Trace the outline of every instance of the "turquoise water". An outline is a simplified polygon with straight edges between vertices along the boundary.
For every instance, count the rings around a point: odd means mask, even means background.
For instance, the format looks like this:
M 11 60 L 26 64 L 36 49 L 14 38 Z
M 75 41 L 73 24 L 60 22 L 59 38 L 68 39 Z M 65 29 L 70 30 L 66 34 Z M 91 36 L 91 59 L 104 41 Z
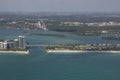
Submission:
M 46 54 L 44 47 L 32 47 L 34 48 L 30 48 L 30 55 L 26 55 L 8 54 L 0 54 L 0 80 L 119 80 L 120 78 L 120 54 L 111 54 L 99 53 L 95 53 L 75 54 Z M 67 44 L 86 43 L 108 43 L 115 44 L 120 43 L 120 41 L 113 41 L 105 40 L 101 40 L 101 36 L 94 36 L 90 37 L 86 36 L 77 36 L 64 33 L 51 32 L 37 31 L 29 31 L 25 32 L 21 30 L 11 29 L 0 29 L 0 39 L 12 39 L 17 38 L 17 36 L 22 34 L 26 35 L 26 37 L 30 44 Z M 32 36 L 28 34 L 33 33 L 35 32 L 42 33 L 51 33 L 49 34 L 55 33 L 60 34 L 64 34 L 67 36 L 62 38 L 57 37 L 37 36 Z

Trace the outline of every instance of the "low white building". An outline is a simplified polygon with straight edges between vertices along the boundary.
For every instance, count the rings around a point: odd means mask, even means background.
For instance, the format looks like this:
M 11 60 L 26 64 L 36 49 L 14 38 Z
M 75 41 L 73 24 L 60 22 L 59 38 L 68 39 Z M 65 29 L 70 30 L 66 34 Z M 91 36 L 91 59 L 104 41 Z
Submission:
M 0 49 L 7 49 L 14 48 L 14 42 L 10 41 L 12 42 L 8 41 L 2 41 L 4 42 L 0 42 Z

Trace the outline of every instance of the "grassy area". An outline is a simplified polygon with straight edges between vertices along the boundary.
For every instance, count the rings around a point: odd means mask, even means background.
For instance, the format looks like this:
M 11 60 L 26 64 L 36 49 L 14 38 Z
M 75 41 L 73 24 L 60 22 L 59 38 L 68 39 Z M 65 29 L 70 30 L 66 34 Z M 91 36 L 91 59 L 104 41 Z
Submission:
M 38 33 L 34 33 L 30 35 L 42 36 L 46 36 L 57 37 L 65 37 L 65 35 L 61 34 L 46 34 Z
M 109 40 L 120 40 L 120 37 L 110 36 L 108 37 L 102 37 L 102 39 Z
M 104 34 L 102 31 L 107 31 L 107 33 L 111 33 L 109 34 L 114 33 L 120 33 L 120 26 L 84 26 L 86 25 L 82 26 L 59 26 L 55 25 L 57 26 L 47 26 L 48 30 L 62 32 L 66 32 L 78 35 L 89 36 L 94 36 Z
M 73 34 L 83 36 L 97 36 L 101 34 L 97 32 L 80 32 L 76 31 L 78 32 L 70 32 L 68 33 Z

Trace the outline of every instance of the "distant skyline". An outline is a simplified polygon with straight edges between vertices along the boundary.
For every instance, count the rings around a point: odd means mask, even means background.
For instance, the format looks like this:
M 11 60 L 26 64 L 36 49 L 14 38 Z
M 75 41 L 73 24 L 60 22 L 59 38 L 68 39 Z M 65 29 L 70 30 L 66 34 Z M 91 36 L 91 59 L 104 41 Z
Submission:
M 120 0 L 0 0 L 0 12 L 120 12 Z

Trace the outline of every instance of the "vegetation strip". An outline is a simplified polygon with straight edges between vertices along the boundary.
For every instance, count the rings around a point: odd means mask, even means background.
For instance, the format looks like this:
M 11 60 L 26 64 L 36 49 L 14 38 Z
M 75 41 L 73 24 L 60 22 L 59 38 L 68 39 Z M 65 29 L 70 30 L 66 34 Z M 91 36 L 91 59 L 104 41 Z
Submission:
M 65 35 L 59 34 L 46 34 L 38 33 L 34 33 L 30 35 L 32 35 L 42 36 L 46 36 L 57 37 L 65 37 Z

